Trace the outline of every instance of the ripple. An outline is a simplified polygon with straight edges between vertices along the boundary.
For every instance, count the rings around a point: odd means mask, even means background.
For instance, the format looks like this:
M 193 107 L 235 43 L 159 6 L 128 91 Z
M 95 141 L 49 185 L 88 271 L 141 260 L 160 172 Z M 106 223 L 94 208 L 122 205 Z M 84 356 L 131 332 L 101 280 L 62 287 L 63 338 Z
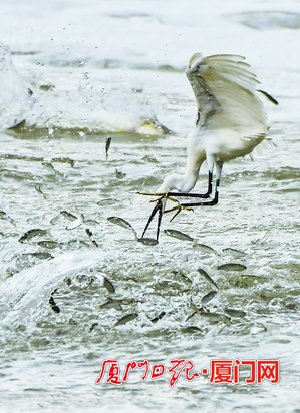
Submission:
M 294 29 L 300 29 L 300 14 L 291 12 L 279 11 L 254 11 L 252 12 L 245 12 L 227 15 L 226 16 L 233 20 L 253 29 L 264 30 L 283 28 Z

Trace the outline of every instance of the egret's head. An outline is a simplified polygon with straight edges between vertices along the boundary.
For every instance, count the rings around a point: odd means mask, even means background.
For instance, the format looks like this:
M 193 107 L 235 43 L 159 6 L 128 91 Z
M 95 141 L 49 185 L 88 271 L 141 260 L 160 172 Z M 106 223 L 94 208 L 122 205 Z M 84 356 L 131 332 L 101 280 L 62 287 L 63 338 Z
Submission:
M 194 54 L 193 54 L 191 58 L 190 59 L 189 64 L 187 70 L 188 73 L 191 73 L 197 70 L 198 68 L 198 66 L 201 61 L 203 57 L 204 56 L 200 53 L 198 52 Z
M 168 175 L 164 180 L 164 181 L 157 191 L 158 193 L 162 193 L 167 192 L 173 190 L 181 190 L 181 189 L 183 178 L 182 176 L 175 173 Z

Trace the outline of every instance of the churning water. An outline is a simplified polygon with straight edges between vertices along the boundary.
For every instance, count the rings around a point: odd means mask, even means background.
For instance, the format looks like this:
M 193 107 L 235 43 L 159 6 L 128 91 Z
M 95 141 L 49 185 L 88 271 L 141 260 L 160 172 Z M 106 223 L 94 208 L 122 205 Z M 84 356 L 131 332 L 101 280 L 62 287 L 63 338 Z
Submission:
M 2 0 L 1 5 L 0 94 L 0 172 L 0 258 L 1 363 L 0 372 L 0 412 L 125 411 L 178 411 L 299 412 L 299 244 L 296 239 L 299 198 L 299 106 L 300 102 L 299 41 L 300 14 L 299 1 L 259 1 L 255 2 L 178 0 L 130 1 L 51 1 L 43 3 L 33 0 L 25 2 Z M 154 205 L 136 191 L 152 192 L 156 189 L 166 174 L 183 169 L 185 161 L 185 138 L 196 116 L 193 94 L 184 73 L 186 62 L 196 50 L 205 54 L 234 53 L 245 55 L 263 82 L 263 87 L 279 100 L 278 108 L 266 103 L 272 125 L 270 136 L 274 144 L 265 144 L 255 150 L 253 163 L 249 158 L 235 160 L 225 165 L 219 205 L 183 213 L 172 223 L 165 216 L 162 228 L 181 231 L 197 241 L 189 242 L 162 234 L 159 245 L 150 247 L 137 242 L 133 233 L 106 220 L 112 216 L 124 218 L 140 234 Z M 211 359 L 280 359 L 280 384 L 244 385 L 209 384 L 206 378 L 191 382 L 182 379 L 171 389 L 167 380 L 141 382 L 136 372 L 124 385 L 95 384 L 103 358 L 117 358 L 123 368 L 126 361 L 148 359 L 150 363 L 165 362 L 178 357 L 193 360 L 197 368 L 208 367 Z M 218 292 L 206 305 L 206 314 L 201 311 L 203 297 L 213 289 Z M 205 271 L 219 287 L 218 291 L 199 270 Z M 204 189 L 206 177 L 203 169 L 198 187 Z M 105 139 L 112 138 L 107 158 L 105 154 Z M 220 267 L 232 263 L 240 265 Z

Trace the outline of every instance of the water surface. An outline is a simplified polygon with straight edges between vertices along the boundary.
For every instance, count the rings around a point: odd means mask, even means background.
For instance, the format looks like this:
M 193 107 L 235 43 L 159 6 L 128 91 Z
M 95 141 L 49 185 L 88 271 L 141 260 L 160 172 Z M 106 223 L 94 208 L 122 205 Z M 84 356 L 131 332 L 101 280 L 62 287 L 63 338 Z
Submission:
M 35 0 L 23 4 L 17 1 L 1 3 L 1 65 L 0 132 L 1 211 L 0 223 L 1 395 L 1 412 L 118 411 L 121 405 L 124 411 L 172 411 L 176 402 L 177 411 L 259 411 L 296 412 L 299 405 L 297 386 L 299 382 L 299 245 L 297 241 L 299 193 L 299 104 L 298 1 L 284 3 L 264 1 L 255 3 L 192 1 L 76 1 L 50 2 L 41 8 Z M 183 72 L 189 56 L 196 51 L 245 54 L 263 82 L 263 87 L 279 100 L 280 105 L 275 108 L 265 102 L 272 125 L 270 135 L 275 145 L 265 143 L 254 152 L 254 162 L 249 158 L 235 160 L 225 165 L 219 205 L 182 214 L 172 223 L 165 216 L 162 228 L 182 231 L 216 251 L 196 249 L 192 243 L 162 235 L 159 246 L 151 247 L 136 243 L 133 233 L 106 221 L 113 215 L 129 221 L 140 236 L 153 205 L 136 191 L 155 191 L 166 174 L 183 169 L 185 161 L 185 137 L 192 126 L 195 114 L 194 96 Z M 117 358 L 122 368 L 129 359 L 166 363 L 176 357 L 192 359 L 198 368 L 209 367 L 210 359 L 280 359 L 282 380 L 276 385 L 211 385 L 205 378 L 189 383 L 182 379 L 171 389 L 167 380 L 140 382 L 136 373 L 123 386 L 95 385 L 103 358 Z M 216 316 L 192 315 L 204 296 L 213 288 L 198 271 L 199 267 L 206 271 L 219 286 L 218 294 L 205 307 Z M 246 271 L 221 271 L 218 267 L 230 263 L 246 265 Z M 227 317 L 226 307 L 246 312 L 246 317 Z M 136 318 L 121 326 L 114 326 L 125 314 L 137 314 Z M 203 190 L 207 181 L 204 167 L 197 188 Z M 115 287 L 114 293 L 103 286 L 104 275 Z M 43 230 L 30 239 L 22 237 L 31 229 Z M 105 141 L 109 135 L 113 139 L 106 158 Z M 55 312 L 49 304 L 51 294 L 60 312 Z M 117 301 L 115 306 L 104 305 L 110 298 Z M 244 252 L 238 256 L 226 247 Z M 155 236 L 154 225 L 148 236 Z

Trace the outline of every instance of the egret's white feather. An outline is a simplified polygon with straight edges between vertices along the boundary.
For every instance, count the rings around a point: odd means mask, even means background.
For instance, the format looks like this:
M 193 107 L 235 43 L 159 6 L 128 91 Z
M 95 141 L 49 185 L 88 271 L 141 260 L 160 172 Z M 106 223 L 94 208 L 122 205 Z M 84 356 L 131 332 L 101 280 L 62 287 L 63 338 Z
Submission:
M 198 106 L 200 118 L 197 123 L 206 129 L 235 128 L 244 129 L 245 135 L 264 134 L 269 126 L 267 120 L 262 103 L 259 97 L 256 89 L 259 82 L 256 78 L 256 76 L 249 68 L 251 66 L 244 62 L 245 57 L 236 55 L 215 55 L 204 57 L 197 53 L 191 58 L 189 67 L 187 71 L 187 75 L 192 85 Z

